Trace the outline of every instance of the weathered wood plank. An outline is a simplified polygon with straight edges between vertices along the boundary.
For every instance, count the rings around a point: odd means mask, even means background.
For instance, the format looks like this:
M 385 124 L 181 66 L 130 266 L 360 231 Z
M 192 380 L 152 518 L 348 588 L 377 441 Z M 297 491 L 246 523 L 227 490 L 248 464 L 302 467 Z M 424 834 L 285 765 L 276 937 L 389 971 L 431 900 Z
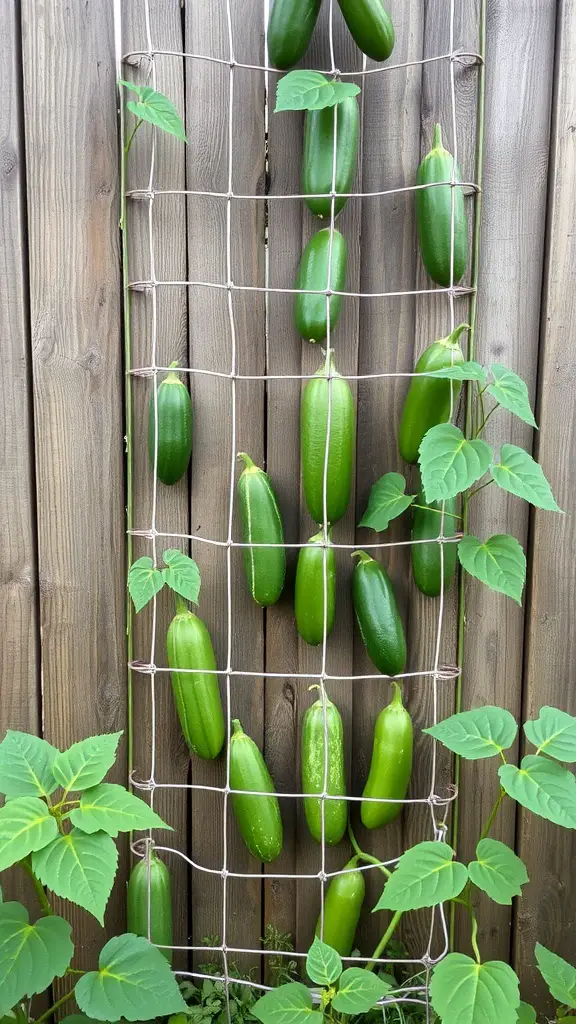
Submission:
M 576 6 L 572 0 L 560 2 L 554 73 L 555 93 L 549 184 L 548 228 L 538 388 L 539 398 L 537 417 L 540 427 L 535 450 L 560 506 L 570 514 L 574 505 L 574 467 L 576 460 L 576 364 L 572 342 L 576 328 L 576 314 L 573 300 L 576 284 L 576 216 L 574 210 L 574 178 L 576 163 L 576 135 L 574 131 L 574 112 L 576 105 Z M 553 705 L 576 715 L 576 703 L 571 682 L 576 652 L 573 626 L 576 584 L 573 555 L 576 538 L 574 516 L 535 511 L 532 517 L 531 578 L 528 593 L 523 718 L 536 718 L 542 705 Z M 527 864 L 530 883 L 515 911 L 514 944 L 514 966 L 520 976 L 523 996 L 542 1011 L 552 1013 L 552 1005 L 541 977 L 535 968 L 534 945 L 537 940 L 574 964 L 574 920 L 576 909 L 572 878 L 575 847 L 574 835 L 526 812 L 519 815 L 518 851 Z M 543 250 L 540 232 L 531 241 L 535 252 Z M 551 51 L 541 58 L 551 68 Z M 525 326 L 532 326 L 530 321 L 522 317 Z
M 113 6 L 40 4 L 27 0 L 22 4 L 25 130 L 27 162 L 30 285 L 35 419 L 42 676 L 46 738 L 61 747 L 88 735 L 125 728 L 125 683 L 122 464 L 122 388 L 117 173 L 118 167 Z M 66 905 L 66 915 L 81 934 L 82 967 L 94 965 L 103 940 L 102 928 L 86 913 Z M 115 895 L 109 905 L 105 924 L 110 935 L 123 930 L 124 902 Z M 122 753 L 113 777 L 126 781 L 125 759 Z M 121 892 L 124 869 L 119 870 L 117 893 Z

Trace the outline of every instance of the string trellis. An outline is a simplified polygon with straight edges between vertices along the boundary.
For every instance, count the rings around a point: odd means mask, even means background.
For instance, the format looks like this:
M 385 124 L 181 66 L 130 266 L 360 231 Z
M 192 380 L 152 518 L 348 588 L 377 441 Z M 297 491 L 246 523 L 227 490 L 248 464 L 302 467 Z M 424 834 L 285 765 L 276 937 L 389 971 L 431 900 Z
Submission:
M 260 292 L 264 295 L 266 324 L 269 320 L 268 298 L 271 293 L 290 294 L 296 290 L 270 286 L 267 252 L 264 286 L 235 284 L 232 277 L 232 211 L 234 202 L 245 200 L 271 202 L 306 198 L 299 194 L 269 195 L 234 194 L 234 156 L 236 141 L 234 118 L 235 83 L 239 73 L 263 72 L 267 100 L 273 101 L 269 81 L 280 73 L 269 65 L 266 38 L 264 65 L 242 63 L 236 59 L 232 15 L 233 0 L 223 0 L 228 40 L 228 57 L 155 48 L 152 36 L 149 0 L 132 0 L 143 4 L 145 24 L 145 48 L 123 54 L 122 61 L 147 64 L 149 84 L 156 88 L 156 56 L 215 63 L 228 68 L 228 159 L 226 192 L 156 188 L 157 130 L 153 128 L 148 183 L 125 194 L 147 201 L 149 278 L 124 283 L 129 289 L 144 291 L 150 304 L 150 365 L 127 368 L 131 377 L 147 377 L 153 380 L 153 410 L 157 426 L 159 375 L 170 369 L 157 361 L 158 321 L 158 289 L 182 286 L 192 289 L 211 288 L 225 291 L 231 348 L 230 372 L 204 368 L 181 368 L 182 373 L 228 378 L 231 386 L 231 458 L 227 515 L 227 538 L 220 540 L 189 533 L 162 532 L 157 525 L 157 446 L 155 451 L 150 526 L 145 529 L 130 528 L 128 534 L 149 540 L 153 562 L 157 564 L 159 538 L 177 539 L 224 548 L 226 557 L 227 628 L 226 667 L 213 671 L 225 681 L 227 729 L 226 783 L 221 787 L 182 782 L 163 782 L 156 780 L 156 677 L 170 671 L 156 664 L 157 602 L 153 598 L 149 663 L 130 660 L 129 669 L 147 678 L 151 697 L 150 745 L 151 757 L 150 777 L 144 781 L 132 780 L 136 787 L 147 791 L 152 806 L 156 789 L 208 790 L 223 795 L 223 860 L 220 868 L 210 868 L 169 847 L 155 847 L 171 856 L 183 858 L 193 870 L 219 876 L 222 884 L 221 944 L 173 948 L 221 954 L 223 968 L 221 978 L 227 994 L 230 982 L 263 990 L 268 986 L 230 976 L 230 955 L 282 956 L 282 951 L 243 948 L 229 944 L 227 921 L 228 886 L 230 878 L 253 879 L 255 874 L 232 870 L 228 847 L 228 804 L 230 796 L 231 680 L 235 677 L 313 679 L 318 683 L 324 710 L 325 751 L 324 792 L 320 794 L 322 814 L 321 869 L 311 874 L 266 873 L 266 879 L 318 880 L 322 909 L 326 884 L 338 873 L 326 871 L 325 801 L 338 798 L 327 793 L 328 756 L 325 682 L 386 679 L 380 674 L 344 676 L 327 672 L 327 482 L 332 392 L 331 375 L 328 369 L 328 420 L 323 483 L 324 580 L 324 625 L 320 673 L 250 672 L 233 667 L 232 550 L 247 546 L 234 539 L 234 502 L 236 469 L 237 381 L 307 380 L 311 375 L 245 374 L 238 373 L 237 348 L 238 329 L 234 310 L 234 292 Z M 226 200 L 226 222 L 225 283 L 202 280 L 161 280 L 156 277 L 154 204 L 157 195 L 201 196 Z M 330 291 L 333 236 L 335 231 L 337 106 L 335 110 L 335 125 L 332 173 L 329 256 L 326 289 L 314 293 L 326 295 L 328 332 L 325 347 L 328 356 L 332 350 L 329 309 L 331 294 L 362 299 L 445 294 L 449 309 L 450 331 L 455 328 L 455 298 L 475 293 L 475 287 L 454 286 L 454 186 L 479 194 L 479 187 L 473 182 L 457 183 L 458 141 L 455 64 L 481 65 L 482 55 L 455 49 L 456 0 L 450 0 L 449 37 L 446 52 L 418 60 L 368 68 L 364 57 L 362 70 L 342 71 L 336 67 L 334 47 L 334 0 L 329 0 L 329 42 L 330 64 L 322 73 L 341 78 L 387 74 L 408 66 L 444 62 L 449 66 L 452 155 L 451 282 L 450 287 L 378 292 Z M 425 983 L 406 987 L 382 1002 L 416 1003 L 426 1008 L 426 1021 L 431 1017 L 428 992 L 431 969 L 448 951 L 448 930 L 443 906 L 431 911 L 428 944 L 422 956 L 404 961 L 423 973 Z M 439 685 L 456 680 L 459 669 L 439 663 L 444 616 L 444 543 L 456 543 L 462 536 L 444 537 L 444 511 L 440 528 L 441 582 L 433 664 L 429 669 L 405 672 L 397 679 L 429 678 L 433 695 L 433 723 L 437 722 Z M 432 839 L 445 840 L 447 815 L 453 795 L 443 797 L 436 793 L 436 744 L 433 740 L 430 786 L 427 795 L 402 802 L 428 806 Z M 410 192 L 435 185 L 413 185 L 379 191 L 347 193 L 358 200 Z M 346 374 L 346 380 L 357 381 L 410 376 L 414 373 Z M 362 545 L 367 549 L 383 549 L 428 541 L 395 541 Z M 444 946 L 435 958 L 431 954 L 434 931 L 439 924 Z M 178 971 L 180 976 L 215 980 L 215 976 L 193 971 Z M 135 852 L 141 855 L 153 843 L 152 834 L 146 841 L 135 843 Z M 270 0 L 263 0 L 262 15 L 267 26 Z M 281 793 L 283 799 L 302 800 L 302 793 Z M 358 545 L 333 543 L 332 548 L 354 550 Z M 299 949 L 289 956 L 302 960 L 307 952 Z M 396 961 L 379 957 L 376 963 L 390 965 Z M 365 864 L 356 870 L 378 870 L 373 864 Z M 398 857 L 381 863 L 392 869 Z M 283 547 L 303 548 L 308 544 L 287 544 Z M 362 796 L 346 796 L 349 802 L 362 800 Z M 354 962 L 367 962 L 371 957 L 359 957 Z M 268 101 L 265 113 L 265 129 L 268 125 Z M 230 1021 L 229 999 L 226 1010 Z

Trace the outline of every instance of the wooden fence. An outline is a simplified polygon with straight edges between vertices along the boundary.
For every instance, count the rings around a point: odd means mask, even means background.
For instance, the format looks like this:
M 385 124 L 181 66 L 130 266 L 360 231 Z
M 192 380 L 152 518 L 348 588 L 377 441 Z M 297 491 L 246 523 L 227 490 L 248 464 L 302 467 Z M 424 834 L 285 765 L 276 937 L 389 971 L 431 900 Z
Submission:
M 118 220 L 118 151 L 115 14 L 121 6 L 124 53 L 148 50 L 143 1 L 6 0 L 0 5 L 1 193 L 0 317 L 3 354 L 0 407 L 4 480 L 0 493 L 0 593 L 2 630 L 0 727 L 39 732 L 57 745 L 126 726 L 124 391 Z M 482 235 L 476 357 L 509 365 L 525 378 L 537 410 L 539 434 L 503 411 L 487 438 L 522 444 L 539 457 L 560 505 L 570 513 L 576 497 L 575 358 L 576 226 L 573 197 L 576 160 L 576 0 L 489 0 L 487 7 L 487 87 Z M 573 626 L 576 586 L 574 517 L 537 512 L 494 487 L 479 495 L 470 529 L 481 534 L 512 532 L 529 550 L 529 577 L 522 608 L 468 580 L 462 705 L 501 704 L 523 719 L 548 703 L 576 713 L 571 676 L 576 655 Z M 291 288 L 303 243 L 315 226 L 300 200 L 273 201 L 274 195 L 299 193 L 300 114 L 270 115 L 266 164 L 263 72 L 235 69 L 233 191 L 270 199 L 233 201 L 232 274 L 236 285 L 263 286 L 267 236 L 270 287 Z M 419 62 L 450 51 L 448 0 L 389 0 L 398 38 L 394 61 L 406 66 L 362 78 L 362 157 L 355 188 L 363 193 L 410 185 L 436 119 L 451 129 L 450 61 Z M 239 560 L 233 551 L 233 666 L 254 676 L 232 678 L 232 711 L 261 746 L 281 794 L 298 790 L 298 734 L 320 654 L 296 640 L 290 597 L 295 558 L 289 557 L 289 585 L 279 605 L 263 613 L 248 598 Z M 509 806 L 496 832 L 526 860 L 531 882 L 514 908 L 482 905 L 479 945 L 492 958 L 510 958 L 521 978 L 524 998 L 547 1005 L 532 956 L 536 939 L 574 961 L 573 835 Z M 158 138 L 154 184 L 165 190 L 228 191 L 228 65 L 204 60 L 156 55 L 157 86 L 185 112 L 189 144 Z M 157 529 L 226 540 L 231 443 L 231 380 L 202 374 L 191 381 L 197 423 L 190 492 L 187 483 L 158 491 Z M 448 331 L 448 303 L 444 295 L 348 299 L 334 339 L 340 372 L 355 375 L 410 370 L 422 347 Z M 267 466 L 279 494 L 288 543 L 306 540 L 313 529 L 299 499 L 298 413 L 300 382 L 237 381 L 237 447 Z M 349 245 L 348 289 L 352 292 L 407 291 L 427 287 L 416 250 L 412 195 L 398 194 L 350 201 L 340 223 Z M 225 281 L 226 198 L 155 196 L 153 213 L 157 280 Z M 157 360 L 229 373 L 231 352 L 225 289 L 158 287 Z M 318 883 L 255 875 L 228 881 L 228 945 L 255 948 L 267 924 L 292 933 L 299 950 L 308 947 L 318 909 Z M 234 293 L 239 374 L 299 375 L 317 370 L 320 353 L 295 336 L 288 297 L 240 291 Z M 337 542 L 367 544 L 369 532 L 355 529 L 375 478 L 400 466 L 395 431 L 407 382 L 391 378 L 357 385 L 358 431 L 354 506 L 337 529 Z M 226 4 L 149 0 L 151 38 L 156 49 L 229 58 Z M 155 806 L 175 828 L 170 843 L 207 868 L 222 867 L 222 794 L 171 788 L 156 790 Z M 176 942 L 186 946 L 221 933 L 222 880 L 175 857 Z M 374 719 L 389 693 L 378 681 L 333 681 L 329 691 L 344 716 L 352 792 L 360 793 L 367 770 Z M 167 674 L 156 679 L 156 781 L 222 785 L 223 765 L 189 762 L 175 717 Z M 432 667 L 438 608 L 411 585 L 407 547 L 384 552 L 405 617 L 412 670 Z M 226 548 L 192 543 L 202 574 L 201 613 L 213 633 L 219 666 L 226 664 Z M 348 677 L 372 671 L 352 624 L 348 553 L 340 551 L 337 626 L 329 644 L 328 673 Z M 468 857 L 495 794 L 494 764 L 473 761 L 462 768 L 459 848 Z M 454 64 L 459 157 L 465 181 L 473 181 L 478 68 L 468 61 Z M 150 527 L 152 489 L 145 442 L 149 380 L 134 379 L 135 526 Z M 308 838 L 296 801 L 282 800 L 286 845 L 273 873 L 311 873 L 320 869 L 318 848 Z M 365 848 L 388 858 L 430 834 L 428 811 L 416 805 L 384 833 L 358 833 Z M 244 64 L 263 65 L 263 23 L 259 3 L 233 0 L 234 59 Z M 134 765 L 140 778 L 151 774 L 150 677 L 134 676 Z M 131 279 L 150 279 L 146 198 L 129 203 Z M 134 366 L 150 363 L 150 294 L 133 293 L 132 354 Z M 171 609 L 161 597 L 157 649 L 150 652 L 150 618 L 143 612 L 134 625 L 135 657 L 165 665 L 164 636 Z M 456 0 L 455 48 L 474 53 L 478 47 L 479 0 Z M 433 720 L 430 680 L 417 678 L 405 685 L 409 707 L 419 727 Z M 131 154 L 129 187 L 147 189 L 151 136 L 143 129 Z M 103 932 L 78 909 L 72 915 L 82 934 L 81 965 L 93 965 Z M 431 741 L 418 739 L 411 796 L 427 795 L 431 772 Z M 446 603 L 441 661 L 455 663 L 457 593 L 454 587 Z M 361 70 L 358 52 L 335 17 L 335 59 L 340 70 Z M 105 924 L 108 935 L 123 927 L 126 855 Z M 402 935 L 415 957 L 425 949 L 429 917 L 413 915 Z M 306 64 L 328 67 L 326 4 Z M 238 872 L 258 871 L 231 827 L 228 858 Z M 381 927 L 367 912 L 358 935 L 364 953 L 372 953 Z M 145 55 L 132 57 L 123 74 L 143 82 L 150 66 Z M 454 683 L 439 689 L 439 717 L 451 712 Z M 348 853 L 345 844 L 327 854 L 327 870 L 342 866 Z M 384 539 L 405 540 L 407 526 L 399 521 Z M 439 763 L 439 787 L 449 784 L 450 764 Z M 374 904 L 379 885 L 371 873 L 367 906 Z M 4 891 L 21 896 L 22 884 L 14 877 Z M 126 780 L 126 745 L 116 778 Z M 467 317 L 466 299 L 457 299 L 457 317 Z M 137 541 L 134 555 L 149 553 L 149 542 Z

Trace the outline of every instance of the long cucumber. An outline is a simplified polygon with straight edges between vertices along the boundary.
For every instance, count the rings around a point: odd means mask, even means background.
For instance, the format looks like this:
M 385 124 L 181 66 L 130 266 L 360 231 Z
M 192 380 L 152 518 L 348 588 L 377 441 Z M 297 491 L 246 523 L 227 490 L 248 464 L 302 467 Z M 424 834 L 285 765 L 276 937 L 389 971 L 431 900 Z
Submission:
M 332 350 L 326 361 L 304 387 L 301 402 L 301 459 L 303 491 L 309 513 L 316 523 L 324 523 L 324 485 L 329 408 L 330 412 L 329 444 L 326 479 L 326 522 L 333 525 L 345 515 L 350 501 L 355 441 L 355 419 L 354 400 L 349 384 L 336 370 Z
M 347 97 L 339 104 L 319 110 L 310 110 L 306 112 L 302 164 L 302 194 L 309 196 L 304 200 L 311 212 L 321 218 L 330 218 L 332 211 L 332 201 L 330 195 L 333 185 L 336 196 L 334 203 L 334 215 L 338 214 L 347 202 L 347 197 L 338 194 L 350 192 L 356 172 L 358 148 L 359 122 L 359 109 L 356 97 Z M 336 128 L 336 162 L 334 180 L 334 132 Z
M 331 535 L 329 530 L 326 545 L 323 529 L 308 540 L 313 547 L 303 547 L 299 553 L 296 572 L 295 587 L 295 617 L 298 633 L 309 645 L 318 646 L 323 642 L 325 628 L 327 637 L 333 630 L 335 613 L 336 579 L 335 553 L 331 545 Z M 326 575 L 326 589 L 324 582 Z
M 281 814 L 273 782 L 262 754 L 254 742 L 244 731 L 239 720 L 234 718 L 230 747 L 230 786 L 232 790 L 248 790 L 260 795 L 232 792 L 231 797 L 232 808 L 242 837 L 250 852 L 259 860 L 267 863 L 276 859 L 282 851 L 283 834 Z
M 366 553 L 362 551 L 354 551 L 352 557 L 358 559 L 352 575 L 352 598 L 360 633 L 369 657 L 380 673 L 392 676 L 403 673 L 406 666 L 407 653 L 405 635 L 397 605 L 391 580 L 383 567 Z
M 204 622 L 189 610 L 182 598 L 177 597 L 177 613 L 170 623 L 167 635 L 167 650 L 168 664 L 171 669 L 173 693 L 183 735 L 190 750 L 203 759 L 215 759 L 221 751 L 225 737 L 225 726 L 216 668 L 216 661 L 209 632 Z
M 263 607 L 273 605 L 279 599 L 284 586 L 286 567 L 283 526 L 277 500 L 268 475 L 253 463 L 252 459 L 245 453 L 238 453 L 245 466 L 238 483 L 238 491 L 243 533 L 243 543 L 249 545 L 272 545 L 271 547 L 249 546 L 244 548 L 244 566 L 251 595 L 256 603 Z
M 336 326 L 341 312 L 342 296 L 338 294 L 331 295 L 319 294 L 329 289 L 335 292 L 343 292 L 345 283 L 347 251 L 345 239 L 339 231 L 325 228 L 313 235 L 304 250 L 301 259 L 296 282 L 296 289 L 303 291 L 296 295 L 294 303 L 294 317 L 296 327 L 302 338 L 311 342 L 323 341 L 328 335 L 328 321 L 332 332 Z
M 324 706 L 321 697 L 306 710 L 302 726 L 301 755 L 302 791 L 305 795 L 326 792 L 330 797 L 346 796 L 343 726 L 342 719 L 337 707 L 327 697 Z M 342 839 L 347 827 L 347 807 L 346 800 L 314 798 L 304 799 L 304 809 L 309 831 L 318 844 L 322 842 L 322 804 L 324 804 L 324 841 L 329 845 L 334 845 Z

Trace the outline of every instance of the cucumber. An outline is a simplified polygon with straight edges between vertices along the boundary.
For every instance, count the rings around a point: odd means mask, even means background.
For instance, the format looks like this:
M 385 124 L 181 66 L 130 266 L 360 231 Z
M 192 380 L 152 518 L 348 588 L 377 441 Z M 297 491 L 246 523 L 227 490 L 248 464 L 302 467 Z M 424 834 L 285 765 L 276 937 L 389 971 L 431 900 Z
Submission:
M 392 53 L 395 41 L 395 34 L 393 24 L 383 5 L 381 0 L 337 0 L 349 30 L 357 45 L 367 56 L 376 61 L 381 62 L 387 60 Z
M 372 756 L 369 774 L 362 796 L 372 799 L 361 802 L 361 819 L 364 826 L 370 829 L 376 828 L 395 820 L 401 813 L 402 803 L 385 801 L 401 801 L 405 798 L 411 774 L 413 745 L 413 726 L 409 713 L 403 706 L 400 686 L 393 682 L 395 691 L 392 701 L 379 713 L 375 727 Z M 384 801 L 379 804 L 376 800 Z
M 431 427 L 450 419 L 451 409 L 455 412 L 461 388 L 461 382 L 423 376 L 412 377 L 404 404 L 399 428 L 398 443 L 401 456 L 409 463 L 417 463 L 419 454 L 419 447 L 424 436 Z M 418 360 L 414 373 L 421 374 L 464 362 L 464 358 L 459 339 L 464 330 L 469 330 L 468 324 L 459 324 L 450 335 L 433 343 L 426 348 Z
M 271 64 L 281 70 L 289 69 L 302 58 L 308 47 L 317 20 L 321 5 L 321 0 L 274 0 L 268 24 L 268 51 Z
M 348 97 L 335 106 L 306 112 L 301 177 L 302 193 L 310 196 L 304 200 L 311 212 L 321 218 L 331 218 L 332 202 L 328 194 L 332 191 L 334 154 L 334 126 L 336 121 L 336 171 L 334 179 L 334 192 L 347 193 L 351 191 L 356 172 L 359 128 L 359 107 L 355 97 Z M 347 196 L 336 197 L 334 204 L 334 215 L 338 214 L 347 202 Z
M 310 645 L 317 646 L 323 642 L 324 634 L 324 573 L 326 573 L 327 594 L 326 636 L 330 635 L 334 627 L 336 576 L 335 555 L 330 543 L 331 537 L 328 530 L 328 546 L 324 547 L 324 533 L 322 530 L 309 539 L 308 543 L 316 546 L 302 548 L 299 553 L 295 583 L 295 615 L 297 632 Z
M 323 928 L 319 917 L 315 934 L 344 957 L 350 956 L 353 948 L 355 935 L 365 896 L 365 887 L 364 872 L 357 870 L 358 858 L 354 856 L 345 866 L 342 873 L 333 877 L 326 891 L 324 902 Z
M 329 288 L 334 291 L 343 291 L 345 283 L 347 251 L 345 239 L 338 230 L 333 230 L 333 237 L 330 268 L 330 285 L 328 285 L 328 271 L 330 256 L 330 243 L 331 229 L 325 228 L 313 235 L 304 250 L 301 259 L 295 287 L 310 292 L 322 292 Z M 296 294 L 294 306 L 294 317 L 296 328 L 301 337 L 314 343 L 326 339 L 328 332 L 328 300 L 326 294 Z M 334 330 L 341 312 L 342 296 L 333 294 L 329 299 L 330 317 L 330 332 Z
M 379 672 L 391 676 L 404 673 L 407 655 L 405 636 L 391 581 L 383 567 L 366 553 L 362 551 L 354 551 L 352 557 L 357 558 L 352 577 L 352 597 L 355 612 L 361 635 L 369 657 Z
M 158 425 L 157 477 L 165 485 L 174 485 L 186 473 L 192 452 L 193 413 L 189 391 L 174 371 L 170 371 L 158 387 L 157 402 L 157 413 L 155 414 L 154 394 L 150 397 L 148 421 L 148 441 L 150 464 L 154 468 L 154 462 L 156 439 L 156 414 Z
M 149 858 L 149 865 L 146 859 L 139 860 L 132 870 L 129 878 L 127 890 L 127 929 L 129 933 L 148 938 L 154 944 L 166 947 L 171 947 L 173 943 L 171 876 L 166 864 L 150 851 Z M 172 948 L 162 948 L 160 952 L 172 963 Z
M 431 597 L 439 597 L 441 590 L 441 547 L 439 543 L 420 544 L 411 546 L 411 555 L 413 575 L 416 586 L 425 595 Z M 419 505 L 428 505 L 430 510 L 421 508 L 413 508 L 412 540 L 434 539 L 440 535 L 442 502 L 426 502 L 424 494 L 420 493 L 416 500 Z M 455 572 L 457 560 L 457 543 L 443 544 L 444 556 L 444 592 L 449 589 Z M 458 521 L 455 517 L 457 506 L 456 498 L 451 498 L 444 501 L 445 513 L 443 523 L 443 537 L 454 537 L 458 528 Z
M 301 755 L 302 789 L 303 794 L 320 793 L 324 792 L 325 770 L 325 727 L 322 700 L 318 699 L 305 713 L 302 726 Z M 326 792 L 333 796 L 346 795 L 343 731 L 342 719 L 336 706 L 326 697 L 326 730 L 328 746 Z M 324 800 L 324 840 L 329 845 L 336 845 L 345 834 L 347 823 L 347 802 L 343 800 Z M 304 809 L 309 831 L 318 844 L 322 842 L 322 799 L 304 799 Z
M 416 190 L 416 220 L 422 260 L 431 280 L 444 287 L 458 284 L 464 276 L 468 259 L 468 225 L 465 209 L 463 189 L 448 184 Z M 436 123 L 432 149 L 423 159 L 418 170 L 417 183 L 423 185 L 452 180 L 453 156 L 442 145 L 441 127 Z M 451 226 L 452 212 L 454 217 L 454 251 L 453 276 L 451 280 Z M 455 180 L 460 182 L 460 172 L 455 167 Z M 452 211 L 452 192 L 454 192 L 454 202 Z
M 303 491 L 309 513 L 316 523 L 324 523 L 324 505 L 323 498 L 326 444 L 328 429 L 329 388 L 331 388 L 329 447 L 326 481 L 326 522 L 333 525 L 345 515 L 350 500 L 355 440 L 355 419 L 354 400 L 349 384 L 337 373 L 332 350 L 324 364 L 306 384 L 302 392 L 300 421 L 301 429 L 301 458 Z
M 239 720 L 233 719 L 233 731 L 230 742 L 230 786 L 232 790 L 248 790 L 271 795 L 252 795 L 232 792 L 231 799 L 233 812 L 243 839 L 248 849 L 256 859 L 268 863 L 276 859 L 281 854 L 283 838 L 282 822 L 278 799 L 275 793 L 274 784 L 260 750 L 251 738 L 245 734 Z
M 284 540 L 282 521 L 277 501 L 268 476 L 263 470 L 256 466 L 247 454 L 239 453 L 238 457 L 246 465 L 238 481 L 238 491 L 243 533 L 243 543 L 248 544 L 263 544 L 282 545 Z M 278 601 L 284 586 L 286 567 L 285 547 L 245 547 L 244 552 L 244 567 L 251 595 L 257 604 L 264 607 L 272 605 Z
M 174 670 L 171 674 L 174 698 L 183 734 L 189 749 L 199 757 L 208 760 L 216 758 L 222 749 L 225 737 L 224 718 L 217 675 L 209 672 L 216 669 L 216 662 L 209 632 L 203 621 L 189 610 L 182 598 L 177 597 L 177 612 L 170 624 L 167 635 L 167 654 L 169 667 Z M 182 669 L 195 670 L 186 672 L 177 671 Z

